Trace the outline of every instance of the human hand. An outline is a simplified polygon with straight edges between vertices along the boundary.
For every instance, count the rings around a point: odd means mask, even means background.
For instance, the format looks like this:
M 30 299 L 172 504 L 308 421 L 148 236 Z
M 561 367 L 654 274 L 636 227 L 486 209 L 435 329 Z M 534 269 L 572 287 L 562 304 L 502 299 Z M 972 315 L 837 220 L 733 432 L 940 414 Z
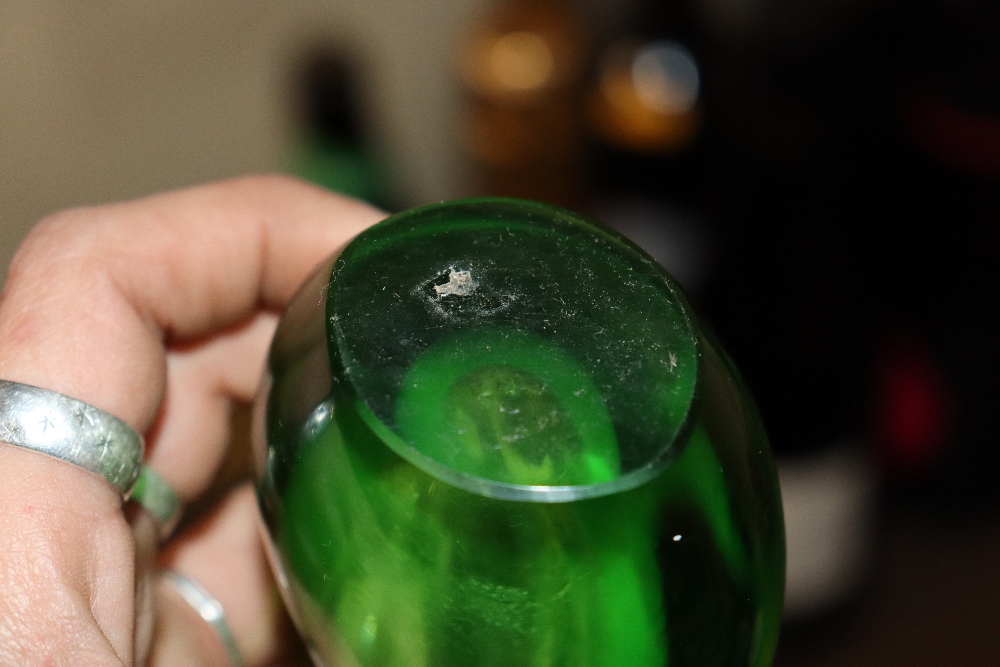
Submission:
M 384 214 L 365 205 L 283 177 L 254 177 L 155 196 L 132 202 L 67 211 L 44 220 L 28 236 L 11 265 L 0 304 L 0 378 L 42 387 L 85 401 L 122 419 L 146 437 L 146 461 L 189 503 L 207 490 L 224 458 L 232 405 L 254 398 L 277 314 L 314 266 Z M 0 444 L 0 665 L 225 665 L 226 656 L 217 637 L 168 585 L 153 578 L 158 557 L 154 522 L 141 512 L 127 523 L 119 494 L 104 479 L 71 465 L 18 447 Z M 167 565 L 198 581 L 221 602 L 246 665 L 274 664 L 288 654 L 290 641 L 259 539 L 253 491 L 246 486 L 234 490 L 202 523 L 171 541 Z

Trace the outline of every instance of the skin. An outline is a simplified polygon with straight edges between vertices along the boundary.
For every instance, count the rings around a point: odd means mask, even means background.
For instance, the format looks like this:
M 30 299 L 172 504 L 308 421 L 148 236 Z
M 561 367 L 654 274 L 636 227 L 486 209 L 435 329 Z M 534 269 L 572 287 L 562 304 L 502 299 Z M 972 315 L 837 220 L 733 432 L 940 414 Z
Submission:
M 0 377 L 65 393 L 114 414 L 146 436 L 146 460 L 189 503 L 207 490 L 224 457 L 232 404 L 252 400 L 260 380 L 265 353 L 280 310 L 315 265 L 385 214 L 362 204 L 284 177 L 264 176 L 208 185 L 129 202 L 67 211 L 46 218 L 30 233 L 13 260 L 0 301 Z M 23 666 L 226 665 L 221 643 L 172 589 L 155 578 L 155 567 L 167 565 L 197 580 L 221 602 L 247 665 L 288 664 L 295 652 L 260 543 L 253 494 L 248 486 L 236 489 L 198 525 L 159 550 L 150 517 L 126 505 L 103 479 L 43 455 L 0 443 L 0 663 Z

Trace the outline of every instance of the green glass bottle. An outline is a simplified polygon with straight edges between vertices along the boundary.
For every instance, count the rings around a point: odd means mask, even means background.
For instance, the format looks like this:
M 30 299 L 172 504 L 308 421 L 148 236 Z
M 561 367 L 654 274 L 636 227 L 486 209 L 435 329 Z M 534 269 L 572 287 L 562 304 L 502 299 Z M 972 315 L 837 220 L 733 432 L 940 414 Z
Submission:
M 482 199 L 439 204 L 396 215 L 363 233 L 316 272 L 289 306 L 276 332 L 258 410 L 259 503 L 272 540 L 271 555 L 293 616 L 319 664 L 400 667 L 606 667 L 770 665 L 778 631 L 784 575 L 784 538 L 779 492 L 764 430 L 736 370 L 669 276 L 641 251 L 614 232 L 562 209 L 518 200 Z

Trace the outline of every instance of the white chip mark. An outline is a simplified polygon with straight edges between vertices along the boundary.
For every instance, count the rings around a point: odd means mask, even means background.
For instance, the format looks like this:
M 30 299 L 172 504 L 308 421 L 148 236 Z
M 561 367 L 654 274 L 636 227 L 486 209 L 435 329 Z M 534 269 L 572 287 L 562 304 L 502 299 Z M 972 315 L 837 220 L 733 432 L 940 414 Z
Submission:
M 467 270 L 459 270 L 449 266 L 449 278 L 448 282 L 440 285 L 434 285 L 434 290 L 439 298 L 452 295 L 457 296 L 468 296 L 475 292 L 479 285 L 478 281 L 473 278 L 471 271 Z

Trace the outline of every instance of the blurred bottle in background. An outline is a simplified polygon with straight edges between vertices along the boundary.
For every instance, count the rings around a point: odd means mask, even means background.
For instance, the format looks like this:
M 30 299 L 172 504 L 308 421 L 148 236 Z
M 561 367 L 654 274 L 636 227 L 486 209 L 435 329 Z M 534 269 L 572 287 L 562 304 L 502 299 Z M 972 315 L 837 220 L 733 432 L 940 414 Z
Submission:
M 589 154 L 590 211 L 599 219 L 635 241 L 663 265 L 696 299 L 706 284 L 713 242 L 704 207 L 706 157 L 702 140 L 703 80 L 699 56 L 700 40 L 687 5 L 677 1 L 663 2 L 647 0 L 635 8 L 628 29 L 609 37 L 598 53 L 588 88 L 586 101 Z
M 360 103 L 357 86 L 359 75 L 358 66 L 340 48 L 313 49 L 301 62 L 301 71 L 297 73 L 294 95 L 299 132 L 293 151 L 290 169 L 294 174 L 328 189 L 389 209 L 394 205 L 387 174 L 370 142 Z
M 575 5 L 568 0 L 501 0 L 473 26 L 460 52 L 460 70 L 466 91 L 467 109 L 461 136 L 471 162 L 471 190 L 476 194 L 522 197 L 579 209 L 584 165 L 580 107 L 581 85 L 588 45 L 584 24 Z

